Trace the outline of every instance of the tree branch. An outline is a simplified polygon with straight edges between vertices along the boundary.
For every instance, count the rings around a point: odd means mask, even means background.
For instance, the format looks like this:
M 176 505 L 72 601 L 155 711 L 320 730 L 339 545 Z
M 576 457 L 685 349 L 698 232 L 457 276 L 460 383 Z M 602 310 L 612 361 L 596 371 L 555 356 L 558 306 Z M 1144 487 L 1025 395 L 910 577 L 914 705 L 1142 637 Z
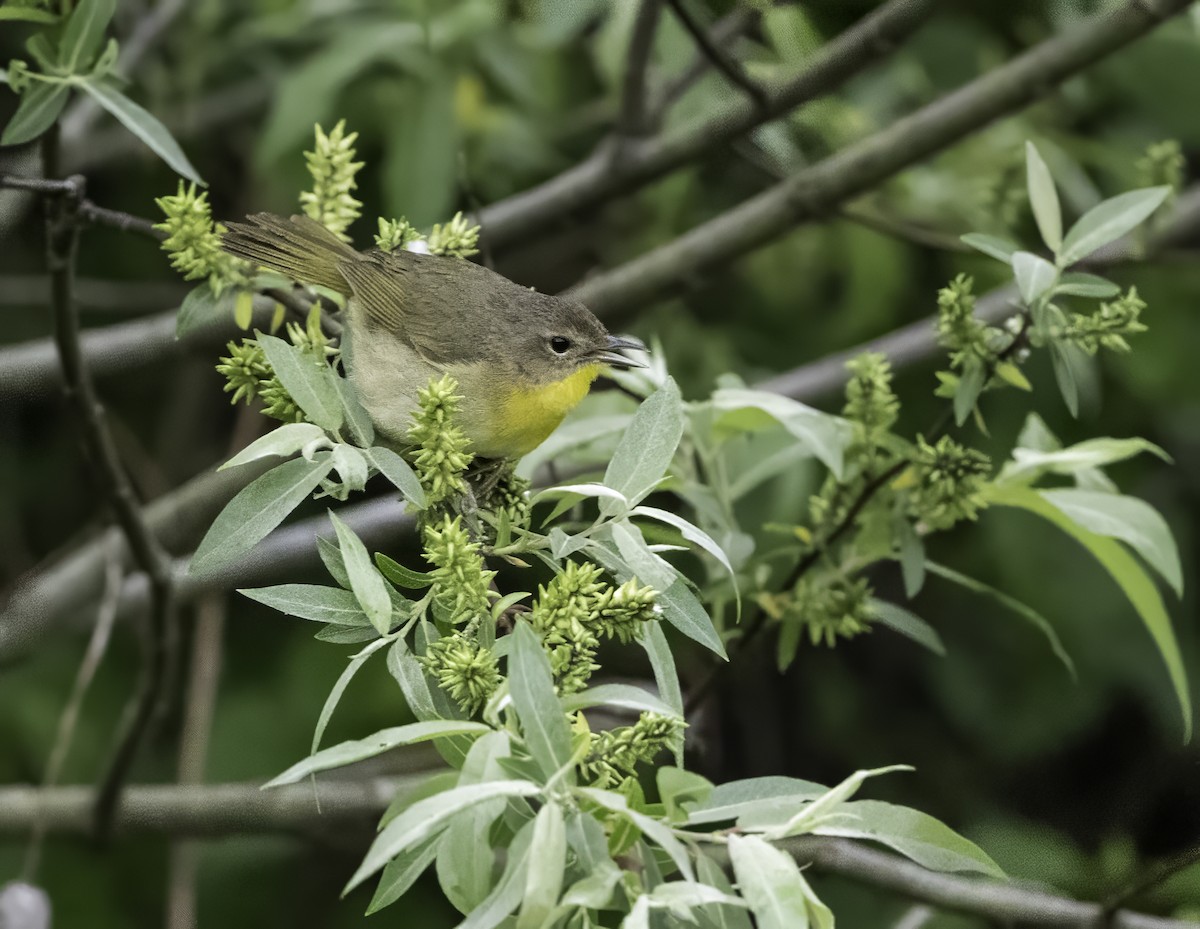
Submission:
M 644 137 L 649 128 L 647 122 L 647 77 L 662 9 L 662 0 L 641 0 L 633 26 L 626 62 L 620 107 L 615 128 L 615 143 L 609 156 L 617 160 L 623 157 L 628 142 Z
M 874 63 L 922 24 L 931 13 L 937 0 L 891 0 L 823 46 L 806 69 L 787 81 L 763 88 L 768 102 L 762 108 L 742 98 L 699 125 L 644 142 L 616 163 L 611 159 L 604 145 L 580 164 L 535 187 L 480 209 L 475 218 L 494 247 L 520 238 L 574 211 L 593 207 L 617 195 L 640 187 L 716 150 L 749 131 L 841 86 L 845 81 Z
M 847 200 L 1000 117 L 1044 95 L 1068 77 L 1130 43 L 1189 5 L 1192 0 L 1128 0 L 1110 14 L 1093 18 L 1033 48 L 1013 60 L 855 144 L 819 162 L 676 239 L 621 266 L 598 275 L 566 292 L 602 315 L 620 308 L 626 310 L 654 299 L 673 284 L 697 272 L 725 264 L 771 240 L 796 225 L 829 214 Z
M 357 825 L 369 831 L 398 790 L 417 784 L 423 775 L 356 780 L 321 777 L 315 785 L 299 784 L 263 791 L 256 782 L 204 786 L 152 785 L 130 786 L 113 825 L 123 834 L 189 836 L 198 838 L 304 832 L 314 827 L 342 830 Z M 1106 924 L 1103 906 L 1008 882 L 929 871 L 907 859 L 847 839 L 805 835 L 778 843 L 801 864 L 942 909 L 973 915 L 998 923 L 1019 923 L 1050 929 L 1093 929 L 1099 925 L 1119 929 L 1200 929 L 1200 923 L 1162 918 L 1121 909 Z M 0 835 L 25 835 L 35 820 L 43 821 L 52 833 L 86 833 L 92 792 L 88 787 L 31 788 L 0 787 Z M 725 846 L 715 845 L 705 849 L 719 864 L 729 865 Z
M 768 102 L 766 94 L 762 88 L 746 74 L 740 63 L 726 52 L 718 43 L 713 42 L 709 35 L 686 6 L 684 0 L 666 0 L 667 4 L 696 44 L 702 56 L 706 59 L 732 83 L 743 91 L 757 108 L 765 109 Z

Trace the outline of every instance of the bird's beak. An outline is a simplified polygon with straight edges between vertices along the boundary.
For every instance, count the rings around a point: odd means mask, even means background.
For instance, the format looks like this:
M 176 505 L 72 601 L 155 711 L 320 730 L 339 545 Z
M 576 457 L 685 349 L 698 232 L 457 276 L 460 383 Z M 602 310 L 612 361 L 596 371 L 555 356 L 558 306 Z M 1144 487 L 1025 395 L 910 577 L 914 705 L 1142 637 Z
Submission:
M 644 368 L 648 366 L 644 361 L 630 358 L 617 352 L 621 349 L 646 352 L 647 348 L 643 342 L 635 338 L 608 335 L 605 349 L 595 353 L 592 357 L 594 361 L 623 369 L 634 368 Z

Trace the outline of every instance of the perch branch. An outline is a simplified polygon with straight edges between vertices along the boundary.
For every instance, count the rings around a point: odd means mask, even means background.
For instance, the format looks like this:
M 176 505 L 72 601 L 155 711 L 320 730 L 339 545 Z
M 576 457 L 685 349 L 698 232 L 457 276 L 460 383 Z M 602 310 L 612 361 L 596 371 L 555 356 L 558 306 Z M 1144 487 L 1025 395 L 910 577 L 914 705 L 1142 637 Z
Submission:
M 748 76 L 738 61 L 713 40 L 687 7 L 684 0 L 665 0 L 672 12 L 692 38 L 701 54 L 705 58 L 733 84 L 741 89 L 758 109 L 765 109 L 769 103 L 764 89 Z

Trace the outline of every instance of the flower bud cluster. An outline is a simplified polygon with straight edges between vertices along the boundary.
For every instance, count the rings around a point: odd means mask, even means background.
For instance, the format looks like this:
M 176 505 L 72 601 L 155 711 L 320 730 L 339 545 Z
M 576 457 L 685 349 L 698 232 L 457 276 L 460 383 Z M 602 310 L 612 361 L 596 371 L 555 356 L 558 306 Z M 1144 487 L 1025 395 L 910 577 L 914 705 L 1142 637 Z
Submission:
M 161 248 L 170 254 L 172 266 L 187 280 L 207 279 L 214 294 L 220 294 L 229 286 L 244 287 L 249 285 L 250 269 L 248 264 L 221 250 L 221 238 L 225 227 L 214 223 L 206 192 L 197 193 L 196 184 L 186 185 L 180 180 L 176 195 L 157 198 L 156 203 L 166 218 L 154 227 L 166 233 Z
M 595 786 L 602 788 L 614 786 L 635 773 L 638 763 L 650 763 L 676 739 L 686 724 L 680 719 L 643 711 L 636 724 L 592 734 L 589 754 L 580 766 L 584 775 L 592 779 Z
M 300 203 L 304 213 L 344 240 L 350 241 L 345 231 L 361 214 L 362 203 L 351 195 L 357 185 L 355 176 L 365 163 L 353 161 L 355 153 L 354 144 L 358 136 L 357 132 L 345 133 L 345 120 L 340 120 L 327 135 L 319 125 L 315 126 L 315 149 L 304 153 L 308 168 L 313 180 L 313 190 L 300 193 Z
M 919 435 L 913 456 L 914 486 L 907 491 L 910 513 L 935 530 L 948 529 L 961 520 L 974 520 L 985 505 L 981 491 L 990 474 L 991 460 L 981 452 L 963 446 L 946 435 L 932 445 Z
M 435 679 L 439 687 L 467 713 L 472 715 L 484 705 L 495 691 L 502 678 L 497 657 L 493 651 L 480 645 L 473 637 L 459 633 L 442 638 L 431 644 L 421 659 L 423 666 Z
M 417 447 L 412 463 L 432 506 L 468 492 L 464 475 L 473 458 L 468 451 L 469 440 L 453 420 L 460 402 L 456 392 L 459 384 L 448 373 L 418 392 L 418 409 L 414 415 L 414 421 L 408 436 Z

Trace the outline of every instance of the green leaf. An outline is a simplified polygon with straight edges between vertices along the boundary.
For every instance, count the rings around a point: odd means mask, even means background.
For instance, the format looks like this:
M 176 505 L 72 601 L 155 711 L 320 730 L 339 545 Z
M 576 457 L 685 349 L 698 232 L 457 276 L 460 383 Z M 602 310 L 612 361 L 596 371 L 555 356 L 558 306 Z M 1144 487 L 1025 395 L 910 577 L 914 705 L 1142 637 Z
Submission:
M 1126 234 L 1150 216 L 1171 195 L 1171 189 L 1168 185 L 1131 191 L 1106 200 L 1085 213 L 1066 234 L 1058 259 L 1059 266 L 1065 267 L 1079 261 L 1102 247 Z
M 723 388 L 714 392 L 712 399 L 713 409 L 721 412 L 737 414 L 737 420 L 725 415 L 717 423 L 724 426 L 736 421 L 743 429 L 755 430 L 763 428 L 762 419 L 775 420 L 800 442 L 838 478 L 842 476 L 845 449 L 854 438 L 854 430 L 848 422 L 777 394 L 741 388 Z M 757 411 L 759 417 L 746 417 L 748 411 Z
M 667 909 L 676 920 L 693 922 L 694 918 L 690 911 L 702 907 L 714 907 L 720 905 L 747 908 L 749 904 L 740 897 L 700 882 L 690 882 L 674 881 L 660 884 L 646 897 L 652 906 Z
M 525 889 L 531 854 L 531 846 L 534 824 L 531 819 L 518 831 L 509 847 L 504 871 L 490 894 L 467 918 L 458 925 L 457 929 L 497 929 L 521 903 Z
M 628 684 L 611 683 L 591 687 L 581 692 L 562 697 L 562 709 L 569 713 L 581 709 L 597 706 L 608 706 L 640 712 L 646 711 L 669 717 L 680 717 L 680 713 L 657 696 L 639 686 Z
M 365 663 L 384 642 L 380 640 L 369 645 L 351 658 L 331 689 L 323 705 L 316 724 L 310 750 L 310 755 L 317 752 L 325 730 L 345 690 L 353 678 Z
M 876 841 L 898 852 L 930 870 L 942 872 L 974 872 L 1000 879 L 1007 877 L 997 864 L 977 846 L 935 818 L 916 810 L 879 801 L 865 800 L 843 803 L 833 817 L 811 831 L 816 834 Z
M 684 705 L 673 653 L 660 624 L 650 623 L 646 625 L 639 642 L 647 654 L 659 693 L 666 705 L 672 709 L 672 715 L 682 718 L 684 714 Z M 677 763 L 682 767 L 683 759 L 683 739 L 681 735 L 672 747 Z
M 681 874 L 688 880 L 695 880 L 687 849 L 675 836 L 671 828 L 656 818 L 649 816 L 631 808 L 623 795 L 601 789 L 581 787 L 576 789 L 577 795 L 588 800 L 628 821 L 667 853 Z
M 414 804 L 386 825 L 371 845 L 362 863 L 346 886 L 344 893 L 348 893 L 370 876 L 377 872 L 392 858 L 440 833 L 448 824 L 451 818 L 475 805 L 495 798 L 528 797 L 539 793 L 537 785 L 524 781 L 507 780 L 471 785 L 448 790 Z
M 1153 638 L 1165 662 L 1180 705 L 1184 726 L 1184 741 L 1190 740 L 1192 717 L 1186 675 L 1170 620 L 1151 579 L 1132 557 L 1118 543 L 1089 531 L 1076 523 L 1038 493 L 1027 488 L 1004 485 L 997 485 L 989 489 L 990 502 L 999 505 L 1019 507 L 1043 517 L 1077 539 L 1101 564 L 1113 578 L 1134 607 Z
M 0 21 L 23 21 L 44 24 L 53 24 L 58 22 L 58 15 L 47 10 L 42 10 L 29 7 L 0 6 Z
M 1054 293 L 1075 296 L 1103 299 L 1115 296 L 1120 293 L 1120 288 L 1114 283 L 1094 274 L 1082 272 L 1068 272 L 1061 275 L 1058 283 L 1054 289 Z
M 141 106 L 135 103 L 110 84 L 103 81 L 81 81 L 78 85 L 108 111 L 177 173 L 201 186 L 207 186 L 175 140 L 161 122 Z
M 734 889 L 725 872 L 710 856 L 700 852 L 696 855 L 697 863 L 698 880 L 729 894 L 734 893 Z M 724 906 L 709 912 L 710 920 L 717 929 L 753 929 L 753 925 L 745 908 Z
M 382 636 L 391 629 L 393 609 L 391 598 L 383 578 L 372 562 L 371 557 L 365 546 L 355 533 L 331 510 L 329 515 L 334 527 L 352 590 L 368 619 Z
M 1023 251 L 1019 251 L 1013 255 L 1011 262 L 1018 289 L 1025 304 L 1030 306 L 1050 290 L 1058 279 L 1058 270 L 1055 265 L 1035 254 Z
M 286 423 L 257 439 L 216 470 L 223 470 L 271 456 L 289 457 L 314 442 L 319 442 L 327 438 L 323 429 L 311 423 Z
M 986 383 L 986 372 L 983 365 L 980 361 L 972 359 L 972 363 L 968 363 L 965 367 L 954 394 L 953 405 L 956 424 L 962 426 L 976 408 L 977 401 Z
M 788 855 L 757 836 L 730 835 L 728 841 L 729 854 L 738 887 L 754 916 L 757 929 L 808 929 L 810 924 L 809 901 L 813 895 L 794 860 Z
M 1053 179 L 1048 168 L 1033 143 L 1026 141 L 1027 185 L 1030 203 L 1040 233 L 1044 242 L 1052 252 L 1057 253 L 1062 245 L 1062 221 L 1060 205 Z
M 424 843 L 416 846 L 402 853 L 388 863 L 384 868 L 374 895 L 364 915 L 370 915 L 395 902 L 406 893 L 437 856 L 439 847 L 439 837 L 435 836 Z
M 347 592 L 350 588 L 349 579 L 340 550 L 334 542 L 322 536 L 317 536 L 316 541 L 319 556 L 333 580 Z
M 975 233 L 970 233 L 960 237 L 961 241 L 973 248 L 1007 264 L 1011 262 L 1012 256 L 1019 250 L 1019 246 L 1006 239 L 990 235 Z
M 1052 364 L 1056 380 L 1065 404 L 1073 417 L 1078 417 L 1080 400 L 1080 382 L 1086 383 L 1086 368 L 1088 360 L 1087 355 L 1075 344 L 1054 340 L 1050 345 Z
M 213 571 L 244 555 L 279 524 L 314 491 L 331 468 L 331 456 L 321 451 L 311 460 L 300 458 L 285 462 L 262 475 L 237 494 L 225 507 L 213 523 L 191 559 L 188 572 L 194 575 Z
M 669 378 L 664 384 L 641 404 L 613 454 L 605 473 L 604 484 L 623 495 L 625 499 L 635 504 L 652 491 L 668 471 L 683 432 L 685 418 L 680 393 L 673 379 Z M 602 511 L 609 512 L 609 507 L 602 501 Z
M 678 578 L 665 590 L 659 592 L 656 602 L 661 607 L 663 618 L 685 635 L 703 645 L 723 659 L 728 660 L 725 646 L 717 632 L 707 611 L 683 578 Z
M 515 929 L 538 929 L 546 924 L 558 901 L 565 875 L 567 843 L 562 810 L 557 803 L 547 802 L 539 811 L 536 817 L 529 852 L 529 866 Z
M 387 654 L 387 668 L 400 686 L 409 708 L 418 720 L 456 719 L 462 716 L 461 710 L 454 704 L 435 686 L 431 687 L 430 682 L 417 658 L 409 649 L 403 638 L 396 638 Z M 447 762 L 456 767 L 463 767 L 471 746 L 461 736 L 437 739 L 434 746 Z
M 345 424 L 356 445 L 365 449 L 371 447 L 375 437 L 373 423 L 363 407 L 351 382 L 346 377 L 335 377 L 334 382 L 338 392 L 344 415 Z
M 1151 453 L 1170 463 L 1171 457 L 1158 446 L 1142 438 L 1121 438 L 1103 437 L 1084 441 L 1065 448 L 1054 447 L 1045 449 L 1030 447 L 1018 447 L 1013 450 L 1013 459 L 1002 468 L 996 483 L 1028 483 L 1036 480 L 1045 474 L 1072 475 L 1129 459 L 1143 453 Z M 1028 423 L 1019 440 L 1023 445 L 1032 439 L 1025 433 L 1031 429 Z
M 807 805 L 803 806 L 782 825 L 770 827 L 766 830 L 769 837 L 779 839 L 811 832 L 835 810 L 856 794 L 867 779 L 890 773 L 914 770 L 908 765 L 890 765 L 874 769 L 856 771 Z M 748 828 L 747 816 L 739 818 L 739 827 Z
M 116 0 L 80 0 L 67 20 L 58 49 L 58 61 L 67 73 L 78 74 L 86 70 L 102 47 L 107 28 L 115 13 Z
M 19 145 L 37 138 L 53 125 L 66 105 L 70 92 L 67 84 L 38 82 L 24 90 L 19 106 L 0 137 L 0 145 Z
M 932 561 L 927 561 L 927 569 L 932 573 L 978 594 L 989 597 L 1005 608 L 1030 622 L 1045 635 L 1053 653 L 1065 667 L 1073 680 L 1078 679 L 1073 661 L 1065 649 L 1052 625 L 1038 612 L 1022 602 L 991 586 Z
M 385 447 L 372 447 L 365 452 L 375 466 L 404 496 L 416 509 L 424 509 L 426 505 L 426 497 L 419 480 L 409 464 L 399 454 Z
M 923 541 L 909 520 L 903 518 L 898 520 L 896 534 L 899 544 L 899 559 L 906 598 L 911 599 L 917 595 L 924 586 L 926 554 Z
M 285 584 L 276 586 L 252 589 L 239 589 L 239 593 L 251 599 L 291 616 L 312 621 L 343 626 L 361 626 L 369 623 L 354 594 L 348 590 L 309 584 Z
M 687 822 L 689 805 L 700 805 L 707 801 L 714 788 L 713 783 L 701 776 L 677 766 L 665 765 L 657 769 L 655 780 L 659 795 L 669 821 L 677 824 Z
M 638 506 L 631 512 L 630 516 L 643 516 L 654 519 L 679 530 L 684 539 L 698 546 L 718 561 L 730 575 L 734 582 L 735 592 L 737 588 L 736 574 L 730 561 L 724 550 L 707 533 L 684 518 L 668 511 L 648 506 Z
M 346 741 L 317 752 L 295 764 L 263 786 L 274 787 L 297 782 L 311 774 L 344 766 L 380 755 L 397 747 L 428 741 L 440 737 L 468 734 L 480 735 L 493 731 L 483 723 L 461 720 L 430 720 L 384 729 L 364 739 Z
M 945 647 L 936 630 L 922 619 L 903 607 L 882 600 L 872 599 L 869 604 L 877 622 L 901 634 L 943 658 L 946 653 Z
M 765 776 L 730 782 L 716 786 L 703 804 L 694 808 L 688 813 L 687 826 L 735 821 L 740 822 L 744 816 L 748 823 L 783 823 L 801 806 L 825 794 L 829 790 L 825 786 L 804 780 L 780 776 Z
M 1006 383 L 1017 388 L 1028 392 L 1032 390 L 1032 385 L 1018 365 L 1013 362 L 1005 360 L 997 362 L 994 367 L 994 374 Z
M 569 727 L 554 689 L 550 664 L 538 637 L 528 623 L 519 620 L 513 633 L 513 645 L 508 660 L 508 676 L 511 695 L 527 746 L 545 777 L 550 779 L 571 763 L 571 736 Z
M 659 591 L 669 588 L 675 581 L 678 576 L 676 569 L 659 555 L 650 549 L 641 532 L 626 520 L 610 523 L 607 532 L 621 557 L 637 579 Z
M 1071 488 L 1040 490 L 1041 496 L 1060 510 L 1069 518 L 1090 532 L 1125 542 L 1136 551 L 1161 574 L 1179 597 L 1183 595 L 1183 579 L 1179 553 L 1170 529 L 1161 515 L 1145 501 L 1131 496 Z
M 343 424 L 343 410 L 340 395 L 334 381 L 337 376 L 326 363 L 318 362 L 295 346 L 273 336 L 258 334 L 256 338 L 273 370 L 292 398 L 312 422 L 331 432 L 336 432 Z
M 220 295 L 215 294 L 206 280 L 191 290 L 184 298 L 176 318 L 175 336 L 177 340 L 190 333 L 228 320 L 233 308 L 234 290 L 225 289 Z
M 418 572 L 408 568 L 383 553 L 376 553 L 374 557 L 376 565 L 386 579 L 400 587 L 417 590 L 429 587 L 433 581 L 432 575 L 426 572 Z

